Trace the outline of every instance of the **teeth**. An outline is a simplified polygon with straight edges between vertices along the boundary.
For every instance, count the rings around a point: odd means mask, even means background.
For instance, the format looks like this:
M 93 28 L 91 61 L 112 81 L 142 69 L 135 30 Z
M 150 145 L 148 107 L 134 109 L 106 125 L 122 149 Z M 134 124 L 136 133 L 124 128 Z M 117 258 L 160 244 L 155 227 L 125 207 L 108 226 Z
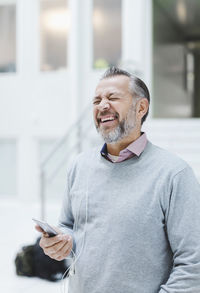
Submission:
M 109 117 L 111 118 L 103 118 L 102 117 L 101 122 L 110 121 L 114 120 L 116 118 L 113 117 Z

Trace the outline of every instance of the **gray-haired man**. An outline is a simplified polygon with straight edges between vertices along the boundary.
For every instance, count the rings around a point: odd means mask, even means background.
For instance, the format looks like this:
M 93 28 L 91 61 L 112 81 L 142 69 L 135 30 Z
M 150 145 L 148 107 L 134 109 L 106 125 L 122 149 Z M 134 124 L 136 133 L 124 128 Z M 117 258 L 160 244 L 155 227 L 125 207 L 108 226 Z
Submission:
M 73 163 L 68 173 L 68 189 L 64 199 L 63 207 L 60 219 L 60 228 L 64 233 L 52 238 L 42 237 L 41 246 L 50 257 L 60 260 L 68 256 L 73 246 L 76 257 L 74 268 L 74 275 L 69 278 L 69 293 L 158 293 L 200 293 L 200 187 L 190 167 L 182 160 L 148 141 L 145 133 L 141 132 L 141 127 L 148 113 L 150 99 L 147 87 L 141 80 L 122 70 L 113 67 L 106 72 L 97 86 L 93 102 L 94 120 L 97 130 L 106 142 L 101 150 L 94 149 L 79 155 Z

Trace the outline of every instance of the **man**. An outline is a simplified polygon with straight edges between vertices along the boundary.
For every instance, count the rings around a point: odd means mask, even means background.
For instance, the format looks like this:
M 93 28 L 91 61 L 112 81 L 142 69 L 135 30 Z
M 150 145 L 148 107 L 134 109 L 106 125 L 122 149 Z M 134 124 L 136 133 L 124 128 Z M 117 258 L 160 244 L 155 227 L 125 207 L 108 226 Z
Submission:
M 141 80 L 122 70 L 113 67 L 108 69 L 97 86 L 93 102 L 94 120 L 97 130 L 103 138 L 105 142 L 101 152 L 95 149 L 79 155 L 71 167 L 68 174 L 68 189 L 66 194 L 60 219 L 60 225 L 62 232 L 58 236 L 51 238 L 43 236 L 40 244 L 46 254 L 55 259 L 61 260 L 67 257 L 73 248 L 75 258 L 69 281 L 69 293 L 177 293 L 200 293 L 200 187 L 190 167 L 182 160 L 148 141 L 145 133 L 141 132 L 141 127 L 147 116 L 150 99 L 147 87 Z

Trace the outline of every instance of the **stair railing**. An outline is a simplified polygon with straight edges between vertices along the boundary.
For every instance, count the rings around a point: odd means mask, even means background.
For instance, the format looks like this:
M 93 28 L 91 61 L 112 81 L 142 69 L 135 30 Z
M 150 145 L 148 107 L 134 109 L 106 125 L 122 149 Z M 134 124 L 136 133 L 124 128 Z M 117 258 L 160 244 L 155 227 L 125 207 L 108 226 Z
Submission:
M 86 123 L 88 122 L 88 116 L 91 105 L 88 105 L 82 113 L 77 121 L 73 124 L 72 125 L 65 135 L 58 141 L 55 144 L 45 157 L 40 164 L 40 193 L 41 211 L 41 215 L 40 215 L 42 220 L 45 220 L 45 211 L 46 203 L 45 199 L 46 199 L 45 193 L 46 187 L 46 182 L 49 180 L 54 180 L 57 175 L 63 166 L 67 162 L 69 155 L 69 153 L 73 150 L 77 150 L 77 153 L 81 151 L 81 141 L 83 140 L 83 136 L 81 134 L 84 130 L 84 140 L 87 136 L 89 131 L 88 131 L 91 127 L 90 123 Z M 76 142 L 72 145 L 70 149 L 66 150 L 66 155 L 60 161 L 54 169 L 50 176 L 46 177 L 46 168 L 48 164 L 57 153 L 64 144 L 70 139 L 70 135 L 76 132 L 77 131 L 78 133 L 77 138 L 78 138 L 77 142 Z

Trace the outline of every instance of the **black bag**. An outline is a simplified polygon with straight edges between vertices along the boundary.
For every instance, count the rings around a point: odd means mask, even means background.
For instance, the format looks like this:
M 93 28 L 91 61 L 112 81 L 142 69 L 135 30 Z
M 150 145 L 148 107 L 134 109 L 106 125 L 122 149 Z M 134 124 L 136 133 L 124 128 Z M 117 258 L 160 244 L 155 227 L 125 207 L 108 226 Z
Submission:
M 55 281 L 60 280 L 65 272 L 68 268 L 68 267 L 65 260 L 61 261 L 57 261 L 52 259 L 46 255 L 44 253 L 42 249 L 39 245 L 40 238 L 38 238 L 35 244 L 22 247 L 21 251 L 17 253 L 15 260 L 16 272 L 16 274 L 20 276 L 37 277 L 51 281 Z

